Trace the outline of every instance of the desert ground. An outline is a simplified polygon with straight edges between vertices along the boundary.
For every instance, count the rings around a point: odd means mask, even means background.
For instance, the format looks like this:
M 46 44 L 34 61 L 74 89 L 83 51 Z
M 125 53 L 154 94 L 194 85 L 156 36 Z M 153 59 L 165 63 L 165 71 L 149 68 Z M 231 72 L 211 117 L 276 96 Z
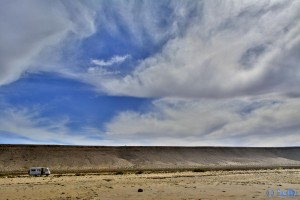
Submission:
M 291 191 L 300 193 L 300 147 L 174 147 L 121 146 L 117 147 L 99 146 L 75 146 L 53 145 L 0 145 L 0 200 L 33 199 L 116 199 L 120 200 L 149 199 L 252 199 L 276 199 L 289 198 L 300 199 L 300 196 L 287 196 Z M 50 167 L 52 174 L 48 177 L 28 177 L 27 170 L 31 167 L 42 167 Z M 278 188 L 283 195 L 279 197 L 277 193 Z M 270 197 L 266 194 L 267 190 Z
M 213 171 L 197 172 L 193 171 L 177 172 L 146 172 L 132 173 L 80 174 L 55 174 L 48 177 L 31 177 L 23 175 L 3 176 L 0 179 L 0 199 L 11 199 L 15 200 L 20 199 L 88 199 L 105 199 L 109 200 L 118 199 L 141 199 L 145 200 L 150 199 L 250 199 L 281 199 L 286 198 L 277 196 L 277 189 L 283 191 L 290 188 L 299 193 L 300 191 L 300 169 L 274 169 L 272 170 L 253 170 Z M 274 191 L 274 197 L 267 197 L 266 192 L 269 188 Z M 285 196 L 289 199 L 299 199 L 299 196 L 289 197 Z M 144 191 L 138 192 L 139 188 Z

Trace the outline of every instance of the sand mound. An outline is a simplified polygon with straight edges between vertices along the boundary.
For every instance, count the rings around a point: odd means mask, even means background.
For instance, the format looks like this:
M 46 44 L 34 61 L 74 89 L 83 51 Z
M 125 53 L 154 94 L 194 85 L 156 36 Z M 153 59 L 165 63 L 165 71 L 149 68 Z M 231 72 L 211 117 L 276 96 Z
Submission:
M 233 147 L 125 147 L 81 146 L 38 145 L 0 145 L 0 173 L 18 173 L 22 172 L 26 173 L 27 169 L 32 166 L 47 166 L 54 172 L 74 172 L 85 171 L 94 172 L 105 171 L 128 170 L 182 169 L 203 168 L 214 168 L 227 169 L 234 168 L 238 169 L 243 168 L 247 168 L 251 169 L 256 168 L 293 167 L 300 167 L 300 147 L 270 148 L 255 148 Z

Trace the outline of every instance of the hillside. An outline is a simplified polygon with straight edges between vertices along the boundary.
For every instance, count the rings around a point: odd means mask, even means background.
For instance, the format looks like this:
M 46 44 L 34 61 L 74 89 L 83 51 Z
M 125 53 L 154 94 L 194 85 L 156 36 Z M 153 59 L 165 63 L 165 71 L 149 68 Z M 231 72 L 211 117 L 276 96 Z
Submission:
M 270 148 L 222 147 L 129 147 L 125 146 L 119 147 L 89 146 L 70 146 L 48 145 L 0 145 L 0 173 L 25 173 L 30 166 L 47 166 L 54 172 L 93 172 L 106 171 L 129 170 L 148 170 L 171 169 L 215 168 L 250 168 L 248 169 L 257 168 L 292 167 L 300 167 L 300 147 Z

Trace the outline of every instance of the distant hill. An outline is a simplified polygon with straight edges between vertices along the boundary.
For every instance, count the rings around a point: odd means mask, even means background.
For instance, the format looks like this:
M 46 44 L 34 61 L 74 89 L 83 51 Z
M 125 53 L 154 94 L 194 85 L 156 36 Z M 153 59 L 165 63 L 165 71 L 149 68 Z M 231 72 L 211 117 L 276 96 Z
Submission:
M 300 167 L 300 147 L 268 148 L 232 147 L 157 147 L 127 146 L 117 147 L 95 146 L 70 146 L 48 145 L 0 145 L 0 173 L 26 173 L 29 167 L 34 166 L 45 166 L 50 167 L 51 171 L 56 173 L 71 172 L 96 172 L 107 171 L 130 170 L 137 170 L 190 169 L 201 168 L 205 169 L 209 168 L 222 169 L 243 169 L 289 167 L 289 168 Z

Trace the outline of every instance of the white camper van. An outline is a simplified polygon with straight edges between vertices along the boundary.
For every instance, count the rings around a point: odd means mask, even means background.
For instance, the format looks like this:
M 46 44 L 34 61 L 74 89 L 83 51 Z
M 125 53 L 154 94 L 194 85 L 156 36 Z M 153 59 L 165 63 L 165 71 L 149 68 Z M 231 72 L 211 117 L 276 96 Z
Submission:
M 32 167 L 28 170 L 28 174 L 31 176 L 40 176 L 44 175 L 49 176 L 51 173 L 48 167 Z

